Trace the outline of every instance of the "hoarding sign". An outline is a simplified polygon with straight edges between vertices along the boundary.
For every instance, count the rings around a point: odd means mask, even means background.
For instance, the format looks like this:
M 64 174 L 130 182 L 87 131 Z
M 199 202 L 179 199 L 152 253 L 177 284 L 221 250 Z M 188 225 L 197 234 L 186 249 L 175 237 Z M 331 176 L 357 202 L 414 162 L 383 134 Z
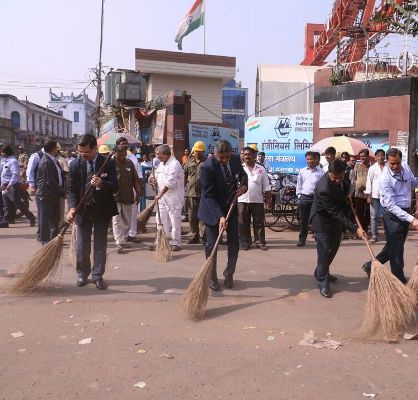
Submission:
M 199 124 L 189 123 L 189 145 L 191 149 L 196 141 L 200 141 L 204 142 L 206 147 L 206 154 L 214 152 L 214 148 L 217 141 L 222 140 L 226 140 L 230 142 L 234 153 L 237 154 L 239 153 L 239 130 L 237 129 L 207 125 Z
M 162 144 L 164 140 L 165 121 L 166 117 L 166 109 L 162 109 L 157 111 L 156 115 L 156 119 L 154 128 L 152 140 L 152 144 Z
M 350 127 L 354 127 L 354 100 L 347 100 L 343 101 L 324 102 L 320 103 L 319 128 L 335 128 Z
M 397 146 L 396 146 L 402 153 L 402 161 L 407 163 L 408 159 L 408 152 L 409 136 L 408 132 L 405 132 L 399 131 L 397 135 Z
M 264 151 L 266 155 L 266 159 L 271 165 L 272 172 L 279 172 L 291 174 L 297 174 L 301 168 L 306 167 L 305 155 L 306 151 L 313 145 L 313 114 L 293 114 L 288 116 L 266 117 L 259 117 L 249 118 L 246 123 L 245 130 L 245 146 L 255 143 L 260 151 Z

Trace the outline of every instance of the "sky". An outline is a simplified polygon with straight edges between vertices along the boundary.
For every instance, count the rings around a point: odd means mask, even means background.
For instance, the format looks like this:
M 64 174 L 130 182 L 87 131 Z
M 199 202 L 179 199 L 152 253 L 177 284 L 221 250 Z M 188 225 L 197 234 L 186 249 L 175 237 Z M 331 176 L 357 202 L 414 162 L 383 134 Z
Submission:
M 0 93 L 10 93 L 21 99 L 26 98 L 41 105 L 47 105 L 49 98 L 49 87 L 57 94 L 78 94 L 89 84 L 92 73 L 88 70 L 97 66 L 99 49 L 101 0 L 2 0 L 0 4 L 2 19 L 0 26 Z M 302 0 L 296 1 L 274 0 L 206 0 L 206 54 L 235 56 L 237 60 L 237 80 L 242 81 L 242 87 L 249 87 L 249 112 L 253 113 L 257 64 L 299 64 L 304 57 L 304 30 L 307 22 L 324 23 L 330 12 L 334 0 Z M 105 15 L 103 53 L 103 65 L 108 67 L 134 69 L 135 57 L 135 48 L 143 48 L 178 51 L 174 39 L 179 24 L 195 0 L 163 0 L 155 1 L 127 0 L 105 0 Z M 183 40 L 183 52 L 203 53 L 203 29 L 199 28 Z M 91 85 L 87 91 L 90 97 L 95 98 L 95 90 Z

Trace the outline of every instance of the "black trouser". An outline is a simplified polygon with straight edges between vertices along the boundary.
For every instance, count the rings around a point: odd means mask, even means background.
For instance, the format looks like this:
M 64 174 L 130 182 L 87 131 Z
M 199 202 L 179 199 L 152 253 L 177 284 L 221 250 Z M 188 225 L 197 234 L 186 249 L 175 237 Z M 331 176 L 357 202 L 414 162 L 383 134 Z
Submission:
M 369 226 L 370 222 L 370 206 L 367 202 L 367 199 L 365 198 L 354 197 L 354 206 L 356 214 L 358 217 L 362 226 L 363 229 L 367 234 Z
M 299 240 L 301 242 L 305 242 L 308 234 L 309 223 L 309 219 L 314 197 L 313 195 L 311 196 L 304 195 L 302 194 L 299 200 L 299 207 L 301 227 L 300 229 Z
M 325 232 L 316 232 L 317 258 L 317 266 L 315 270 L 314 275 L 320 288 L 328 287 L 329 281 L 329 268 L 340 246 L 341 240 L 341 229 L 336 229 Z
M 237 205 L 238 209 L 239 233 L 239 237 L 242 244 L 251 245 L 252 241 L 251 232 L 251 217 L 253 222 L 253 226 L 254 242 L 257 244 L 266 244 L 265 237 L 264 214 L 264 203 L 243 203 L 239 202 Z
M 391 271 L 401 282 L 406 283 L 406 279 L 404 273 L 404 245 L 409 229 L 409 222 L 399 220 L 395 215 L 383 209 L 384 230 L 385 232 L 386 243 L 382 250 L 376 257 L 379 262 L 383 264 L 390 260 Z
M 34 215 L 30 212 L 28 208 L 22 201 L 20 189 L 17 184 L 12 186 L 11 190 L 3 194 L 4 212 L 4 220 L 7 222 L 14 222 L 14 218 L 16 211 L 16 209 L 20 210 L 22 214 L 26 216 L 31 222 L 35 220 Z
M 227 265 L 223 273 L 224 276 L 234 274 L 239 252 L 238 227 L 238 221 L 236 215 L 232 215 L 228 222 L 227 234 L 227 238 L 228 258 Z M 211 226 L 206 224 L 206 234 L 207 236 L 205 248 L 205 253 L 207 259 L 211 253 L 219 234 L 219 225 Z M 215 252 L 211 277 L 212 280 L 217 280 L 217 256 Z
M 60 196 L 52 199 L 47 199 L 44 197 L 36 197 L 36 202 L 38 213 L 38 240 L 44 245 L 58 235 L 59 231 L 60 209 Z
M 200 197 L 188 197 L 189 206 L 188 209 L 188 216 L 190 228 L 190 235 L 192 239 L 198 239 L 204 236 L 204 223 L 198 219 L 197 215 L 200 201 Z
M 81 222 L 77 222 L 76 258 L 76 268 L 79 278 L 83 278 L 86 279 L 92 270 L 92 279 L 95 280 L 101 278 L 105 271 L 106 261 L 107 239 L 107 233 L 109 225 L 111 219 L 102 217 L 95 212 L 95 206 L 87 206 L 86 210 L 83 214 L 83 218 Z M 93 252 L 94 257 L 93 264 L 93 270 L 91 267 L 90 255 L 91 251 L 91 240 L 92 230 L 94 239 Z

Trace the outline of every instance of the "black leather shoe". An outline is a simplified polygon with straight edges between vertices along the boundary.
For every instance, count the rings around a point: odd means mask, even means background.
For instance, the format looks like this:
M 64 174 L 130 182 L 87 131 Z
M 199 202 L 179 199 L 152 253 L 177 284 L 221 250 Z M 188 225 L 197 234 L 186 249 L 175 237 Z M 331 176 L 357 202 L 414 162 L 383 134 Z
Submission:
M 231 289 L 233 288 L 233 276 L 229 274 L 225 276 L 224 284 L 226 288 Z
M 241 244 L 241 249 L 245 251 L 249 250 L 250 249 L 250 245 L 246 244 Z
M 128 236 L 127 238 L 127 242 L 137 243 L 141 243 L 141 240 L 140 239 L 136 237 Z
M 78 287 L 82 287 L 86 285 L 87 285 L 88 281 L 87 283 L 87 279 L 82 278 L 78 278 L 77 281 L 77 285 Z
M 30 227 L 35 227 L 36 223 L 36 222 L 35 218 L 34 218 L 30 220 Z
M 188 244 L 198 244 L 200 242 L 199 238 L 192 238 L 188 240 L 187 243 Z
M 298 241 L 297 246 L 297 247 L 301 247 L 305 246 L 305 241 Z
M 367 274 L 368 278 L 370 278 L 371 272 L 371 262 L 369 261 L 365 263 L 364 263 L 362 267 L 363 271 Z
M 328 274 L 328 278 L 329 282 L 335 282 L 339 279 L 337 277 L 331 274 Z
M 325 287 L 318 289 L 320 290 L 320 294 L 324 297 L 326 298 L 330 298 L 332 297 L 330 292 L 329 288 Z
M 97 289 L 103 290 L 107 289 L 107 286 L 102 278 L 95 280 L 94 282 L 96 286 Z
M 219 291 L 219 285 L 217 280 L 215 281 L 216 280 L 211 280 L 210 285 L 209 284 L 210 289 L 216 292 L 217 291 Z

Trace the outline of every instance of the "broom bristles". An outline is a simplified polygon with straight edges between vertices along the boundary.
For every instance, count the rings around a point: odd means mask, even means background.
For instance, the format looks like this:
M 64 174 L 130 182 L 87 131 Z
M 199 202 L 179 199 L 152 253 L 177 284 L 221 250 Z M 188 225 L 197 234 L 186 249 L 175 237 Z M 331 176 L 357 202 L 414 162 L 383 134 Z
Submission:
M 416 264 L 415 266 L 412 274 L 407 284 L 407 287 L 412 291 L 415 296 L 415 306 L 417 306 L 418 304 L 418 256 L 417 258 Z
M 189 285 L 183 297 L 181 303 L 186 316 L 190 319 L 195 320 L 203 318 L 205 312 L 209 294 L 209 286 L 213 261 L 213 257 L 210 256 Z
M 155 253 L 155 257 L 157 261 L 162 262 L 167 262 L 171 260 L 172 252 L 170 244 L 162 225 L 158 225 L 157 230 L 156 244 Z
M 415 300 L 413 292 L 388 270 L 377 260 L 372 260 L 371 273 L 361 333 L 365 337 L 372 337 L 380 336 L 385 339 L 392 339 L 397 337 L 399 333 L 404 332 L 413 320 L 415 316 L 414 306 Z
M 55 277 L 58 271 L 58 267 L 62 256 L 63 244 L 63 236 L 60 234 L 36 252 L 32 259 L 21 266 L 24 270 L 22 276 L 17 280 L 11 288 L 10 291 L 14 293 L 28 293 L 36 289 L 42 281 L 46 279 L 51 280 Z
M 141 224 L 142 225 L 146 225 L 148 221 L 151 216 L 154 209 L 156 203 L 155 200 L 151 203 L 151 204 L 139 213 L 138 212 L 137 218 L 137 222 Z

